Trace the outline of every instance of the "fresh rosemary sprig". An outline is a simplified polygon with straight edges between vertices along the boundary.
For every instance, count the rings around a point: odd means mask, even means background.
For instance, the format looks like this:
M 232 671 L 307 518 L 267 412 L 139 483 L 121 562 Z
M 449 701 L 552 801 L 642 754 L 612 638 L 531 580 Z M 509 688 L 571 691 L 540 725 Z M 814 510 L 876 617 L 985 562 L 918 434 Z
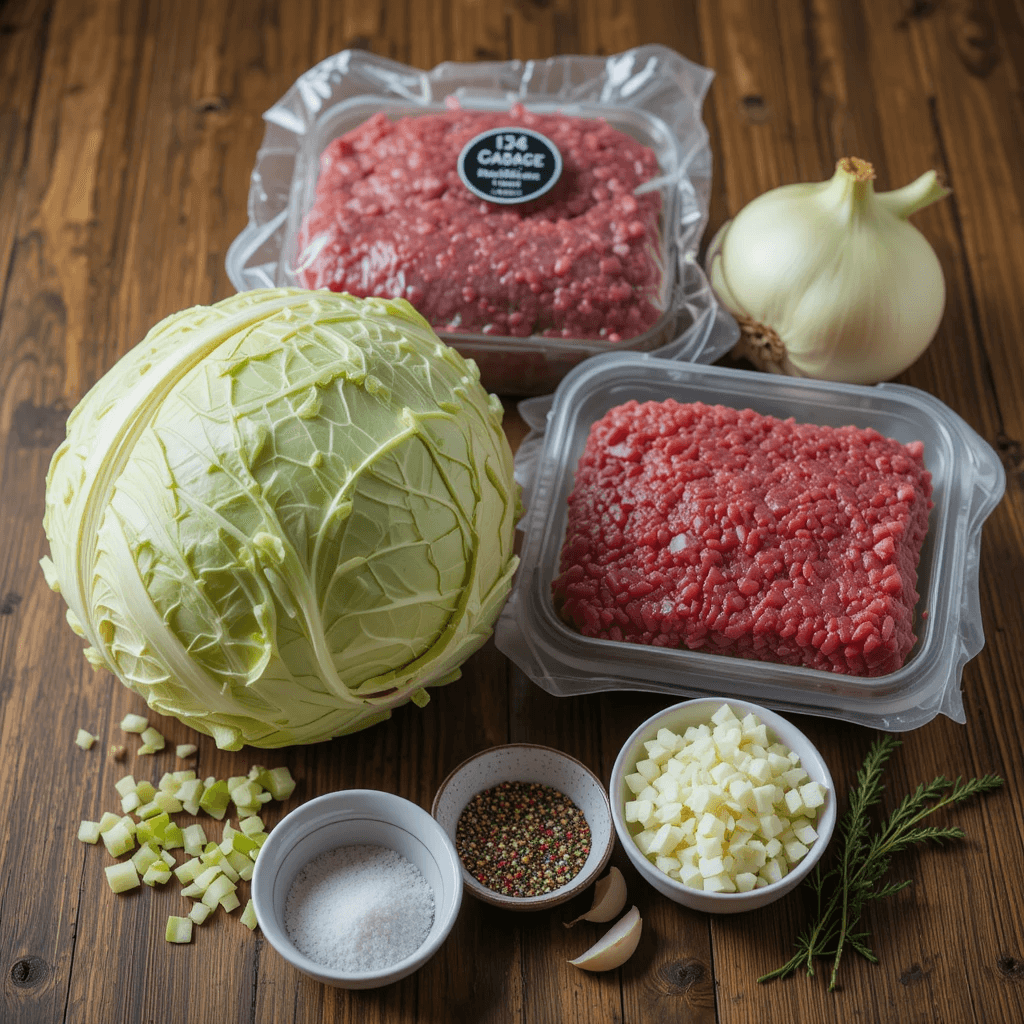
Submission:
M 963 781 L 959 777 L 953 782 L 940 775 L 905 797 L 872 836 L 870 811 L 880 802 L 884 788 L 882 780 L 886 763 L 901 741 L 887 734 L 873 743 L 857 776 L 857 785 L 849 795 L 849 806 L 840 824 L 841 845 L 833 866 L 825 873 L 820 865 L 805 883 L 815 895 L 814 922 L 797 937 L 795 955 L 784 965 L 758 979 L 762 982 L 785 977 L 803 966 L 813 976 L 815 959 L 830 958 L 832 962 L 829 990 L 835 990 L 840 959 L 848 946 L 870 961 L 879 962 L 869 945 L 869 932 L 859 927 L 866 902 L 892 896 L 911 884 L 910 880 L 883 882 L 893 855 L 916 844 L 963 838 L 965 834 L 958 826 L 925 826 L 920 823 L 932 813 L 1003 786 L 1003 780 L 994 774 Z

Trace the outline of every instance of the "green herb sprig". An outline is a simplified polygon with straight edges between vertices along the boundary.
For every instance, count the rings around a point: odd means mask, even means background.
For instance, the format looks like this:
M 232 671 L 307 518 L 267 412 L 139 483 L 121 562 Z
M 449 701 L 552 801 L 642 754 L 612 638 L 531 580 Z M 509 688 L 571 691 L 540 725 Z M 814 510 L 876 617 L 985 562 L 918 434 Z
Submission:
M 860 926 L 866 903 L 896 894 L 911 884 L 911 880 L 883 881 L 893 855 L 917 844 L 964 838 L 965 832 L 957 826 L 925 826 L 920 823 L 934 812 L 1003 786 L 1002 778 L 990 774 L 964 782 L 959 777 L 953 782 L 940 775 L 906 795 L 888 818 L 871 835 L 871 809 L 882 800 L 884 766 L 901 741 L 890 734 L 874 741 L 857 776 L 857 786 L 850 792 L 848 808 L 840 824 L 841 846 L 833 866 L 825 873 L 820 866 L 806 883 L 815 894 L 814 922 L 799 935 L 795 943 L 797 951 L 787 963 L 760 978 L 761 983 L 784 977 L 803 967 L 813 976 L 815 959 L 830 958 L 832 963 L 829 991 L 836 989 L 839 962 L 848 946 L 875 964 L 879 960 L 869 945 L 869 932 Z

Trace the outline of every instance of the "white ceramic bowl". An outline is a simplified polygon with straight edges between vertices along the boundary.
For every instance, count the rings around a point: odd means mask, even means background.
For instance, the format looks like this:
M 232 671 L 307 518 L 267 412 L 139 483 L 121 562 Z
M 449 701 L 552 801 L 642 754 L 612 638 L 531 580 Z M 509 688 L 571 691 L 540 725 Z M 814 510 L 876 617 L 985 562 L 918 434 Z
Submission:
M 297 969 L 322 982 L 339 988 L 366 989 L 392 984 L 417 970 L 438 951 L 453 927 L 461 905 L 462 893 L 461 865 L 453 843 L 434 819 L 419 806 L 394 794 L 371 790 L 344 790 L 318 797 L 293 810 L 272 830 L 259 855 L 253 875 L 251 892 L 259 927 L 274 949 Z M 344 975 L 305 956 L 290 939 L 284 925 L 286 900 L 297 874 L 316 856 L 339 847 L 366 844 L 392 848 L 418 868 L 434 892 L 434 921 L 424 943 L 411 955 L 384 970 Z
M 756 704 L 731 698 L 702 698 L 676 704 L 653 716 L 639 726 L 624 744 L 613 767 L 609 789 L 613 821 L 620 841 L 634 867 L 655 889 L 675 902 L 697 910 L 713 913 L 738 913 L 756 909 L 772 903 L 794 889 L 813 869 L 827 847 L 836 823 L 836 804 L 833 782 L 827 766 L 818 751 L 804 734 L 780 715 Z M 822 784 L 829 792 L 814 824 L 818 836 L 803 859 L 779 881 L 744 893 L 713 893 L 689 887 L 663 873 L 640 850 L 624 817 L 624 804 L 634 797 L 625 782 L 625 776 L 634 772 L 637 761 L 646 758 L 645 741 L 654 739 L 659 729 L 666 728 L 681 734 L 686 728 L 709 722 L 712 715 L 727 702 L 739 719 L 752 712 L 766 725 L 773 740 L 798 753 L 809 778 Z
M 455 842 L 457 826 L 463 811 L 473 796 L 503 782 L 515 781 L 544 784 L 553 787 L 572 800 L 583 813 L 591 832 L 591 845 L 588 857 L 579 873 L 563 886 L 549 893 L 532 897 L 511 897 L 490 889 L 477 880 L 460 862 L 462 880 L 467 890 L 482 901 L 502 908 L 520 911 L 542 910 L 561 904 L 579 894 L 595 881 L 610 859 L 614 844 L 614 835 L 607 793 L 597 776 L 578 760 L 551 747 L 522 743 L 494 747 L 477 753 L 455 768 L 439 787 L 432 806 L 432 814 L 451 841 Z

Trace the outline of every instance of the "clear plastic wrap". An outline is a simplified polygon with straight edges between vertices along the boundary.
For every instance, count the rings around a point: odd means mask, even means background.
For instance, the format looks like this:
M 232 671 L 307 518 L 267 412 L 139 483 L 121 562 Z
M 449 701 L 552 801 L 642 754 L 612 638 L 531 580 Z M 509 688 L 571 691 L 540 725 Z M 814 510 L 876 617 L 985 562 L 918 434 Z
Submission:
M 664 692 L 676 698 L 709 696 L 746 699 L 784 711 L 831 717 L 894 732 L 914 729 L 941 713 L 958 722 L 965 721 L 960 685 L 963 667 L 984 645 L 978 586 L 982 526 L 1005 492 L 1005 472 L 995 452 L 959 416 L 933 396 L 911 387 L 888 384 L 869 387 L 670 362 L 642 354 L 606 355 L 574 370 L 551 396 L 520 402 L 520 409 L 531 430 L 516 454 L 516 477 L 524 487 L 521 561 L 512 592 L 495 629 L 496 646 L 536 683 L 554 695 L 567 696 L 609 689 Z M 934 503 L 918 569 L 917 642 L 901 669 L 872 679 L 688 650 L 661 648 L 582 637 L 556 616 L 551 592 L 566 528 L 568 498 L 590 426 L 611 408 L 633 398 L 641 402 L 668 398 L 682 402 L 703 401 L 819 425 L 868 427 L 903 443 L 923 441 L 925 465 L 932 474 Z
M 658 158 L 659 175 L 641 188 L 659 190 L 662 201 L 659 259 L 664 269 L 660 303 L 664 311 L 651 328 L 623 341 L 568 339 L 535 335 L 526 337 L 439 330 L 440 336 L 478 364 L 485 387 L 502 394 L 533 395 L 551 391 L 569 370 L 587 357 L 611 351 L 652 351 L 672 360 L 711 363 L 730 349 L 736 335 L 716 321 L 717 304 L 695 255 L 706 223 L 711 180 L 711 151 L 700 111 L 713 74 L 663 46 L 648 45 L 608 57 L 561 56 L 542 61 L 442 64 L 427 73 L 362 51 L 345 51 L 326 59 L 302 75 L 284 97 L 265 113 L 266 133 L 253 170 L 248 204 L 249 224 L 230 246 L 226 261 L 227 275 L 238 290 L 296 284 L 301 225 L 314 202 L 322 152 L 331 142 L 381 111 L 391 119 L 445 111 L 452 101 L 464 110 L 507 111 L 516 103 L 533 112 L 602 119 L 651 148 Z

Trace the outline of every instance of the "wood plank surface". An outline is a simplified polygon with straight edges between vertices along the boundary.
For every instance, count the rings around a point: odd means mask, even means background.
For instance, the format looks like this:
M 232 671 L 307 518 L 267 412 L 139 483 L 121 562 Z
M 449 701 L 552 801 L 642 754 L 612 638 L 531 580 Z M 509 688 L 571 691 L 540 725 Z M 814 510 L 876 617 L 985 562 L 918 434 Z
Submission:
M 1024 189 L 1024 4 L 1003 0 L 288 0 L 0 0 L 0 768 L 0 1021 L 4 1024 L 186 1022 L 618 1022 L 636 1024 L 787 1021 L 994 1024 L 1024 1020 L 1024 768 Z M 48 549 L 41 525 L 46 472 L 70 411 L 93 383 L 155 323 L 173 311 L 233 294 L 224 266 L 228 246 L 245 224 L 249 177 L 264 131 L 263 114 L 306 68 L 345 48 L 359 48 L 426 70 L 444 61 L 516 61 L 564 53 L 611 54 L 645 43 L 661 43 L 716 71 L 704 112 L 713 151 L 714 180 L 707 237 L 759 193 L 780 184 L 826 178 L 840 156 L 859 155 L 875 165 L 880 189 L 896 187 L 935 167 L 953 193 L 913 218 L 937 251 L 947 282 L 946 314 L 931 348 L 897 380 L 935 394 L 997 450 L 1006 470 L 1006 495 L 984 526 L 979 585 L 986 645 L 963 672 L 964 725 L 941 716 L 904 736 L 888 777 L 892 797 L 932 777 L 999 773 L 1006 789 L 956 811 L 965 841 L 899 855 L 892 874 L 915 879 L 912 888 L 871 908 L 867 920 L 879 964 L 847 954 L 838 992 L 827 992 L 827 969 L 763 985 L 757 977 L 786 960 L 807 912 L 800 894 L 752 914 L 711 918 L 668 902 L 642 883 L 619 847 L 613 856 L 645 921 L 640 948 L 622 969 L 598 976 L 566 963 L 601 933 L 597 925 L 561 926 L 589 897 L 551 912 L 513 916 L 466 897 L 452 936 L 422 971 L 389 988 L 360 993 L 325 988 L 289 968 L 262 937 L 221 914 L 186 947 L 164 942 L 165 917 L 188 908 L 174 886 L 115 897 L 104 882 L 105 851 L 76 842 L 77 824 L 118 806 L 113 784 L 127 770 L 152 779 L 177 766 L 172 753 L 138 757 L 117 724 L 146 705 L 108 673 L 92 672 L 37 564 Z M 626 692 L 557 699 L 530 682 L 489 643 L 422 710 L 410 704 L 373 729 L 312 747 L 225 752 L 172 719 L 154 719 L 170 743 L 197 742 L 200 775 L 241 775 L 254 763 L 289 766 L 299 785 L 292 799 L 265 815 L 271 824 L 300 802 L 341 787 L 371 787 L 396 792 L 428 808 L 439 783 L 464 757 L 493 744 L 526 740 L 564 749 L 607 779 L 622 741 L 667 698 Z M 795 717 L 826 757 L 841 794 L 847 792 L 874 733 L 822 717 Z M 527 433 L 513 397 L 506 397 L 506 430 L 515 448 Z M 72 744 L 79 726 L 101 737 L 90 752 Z M 124 741 L 130 754 L 119 763 L 106 750 Z

